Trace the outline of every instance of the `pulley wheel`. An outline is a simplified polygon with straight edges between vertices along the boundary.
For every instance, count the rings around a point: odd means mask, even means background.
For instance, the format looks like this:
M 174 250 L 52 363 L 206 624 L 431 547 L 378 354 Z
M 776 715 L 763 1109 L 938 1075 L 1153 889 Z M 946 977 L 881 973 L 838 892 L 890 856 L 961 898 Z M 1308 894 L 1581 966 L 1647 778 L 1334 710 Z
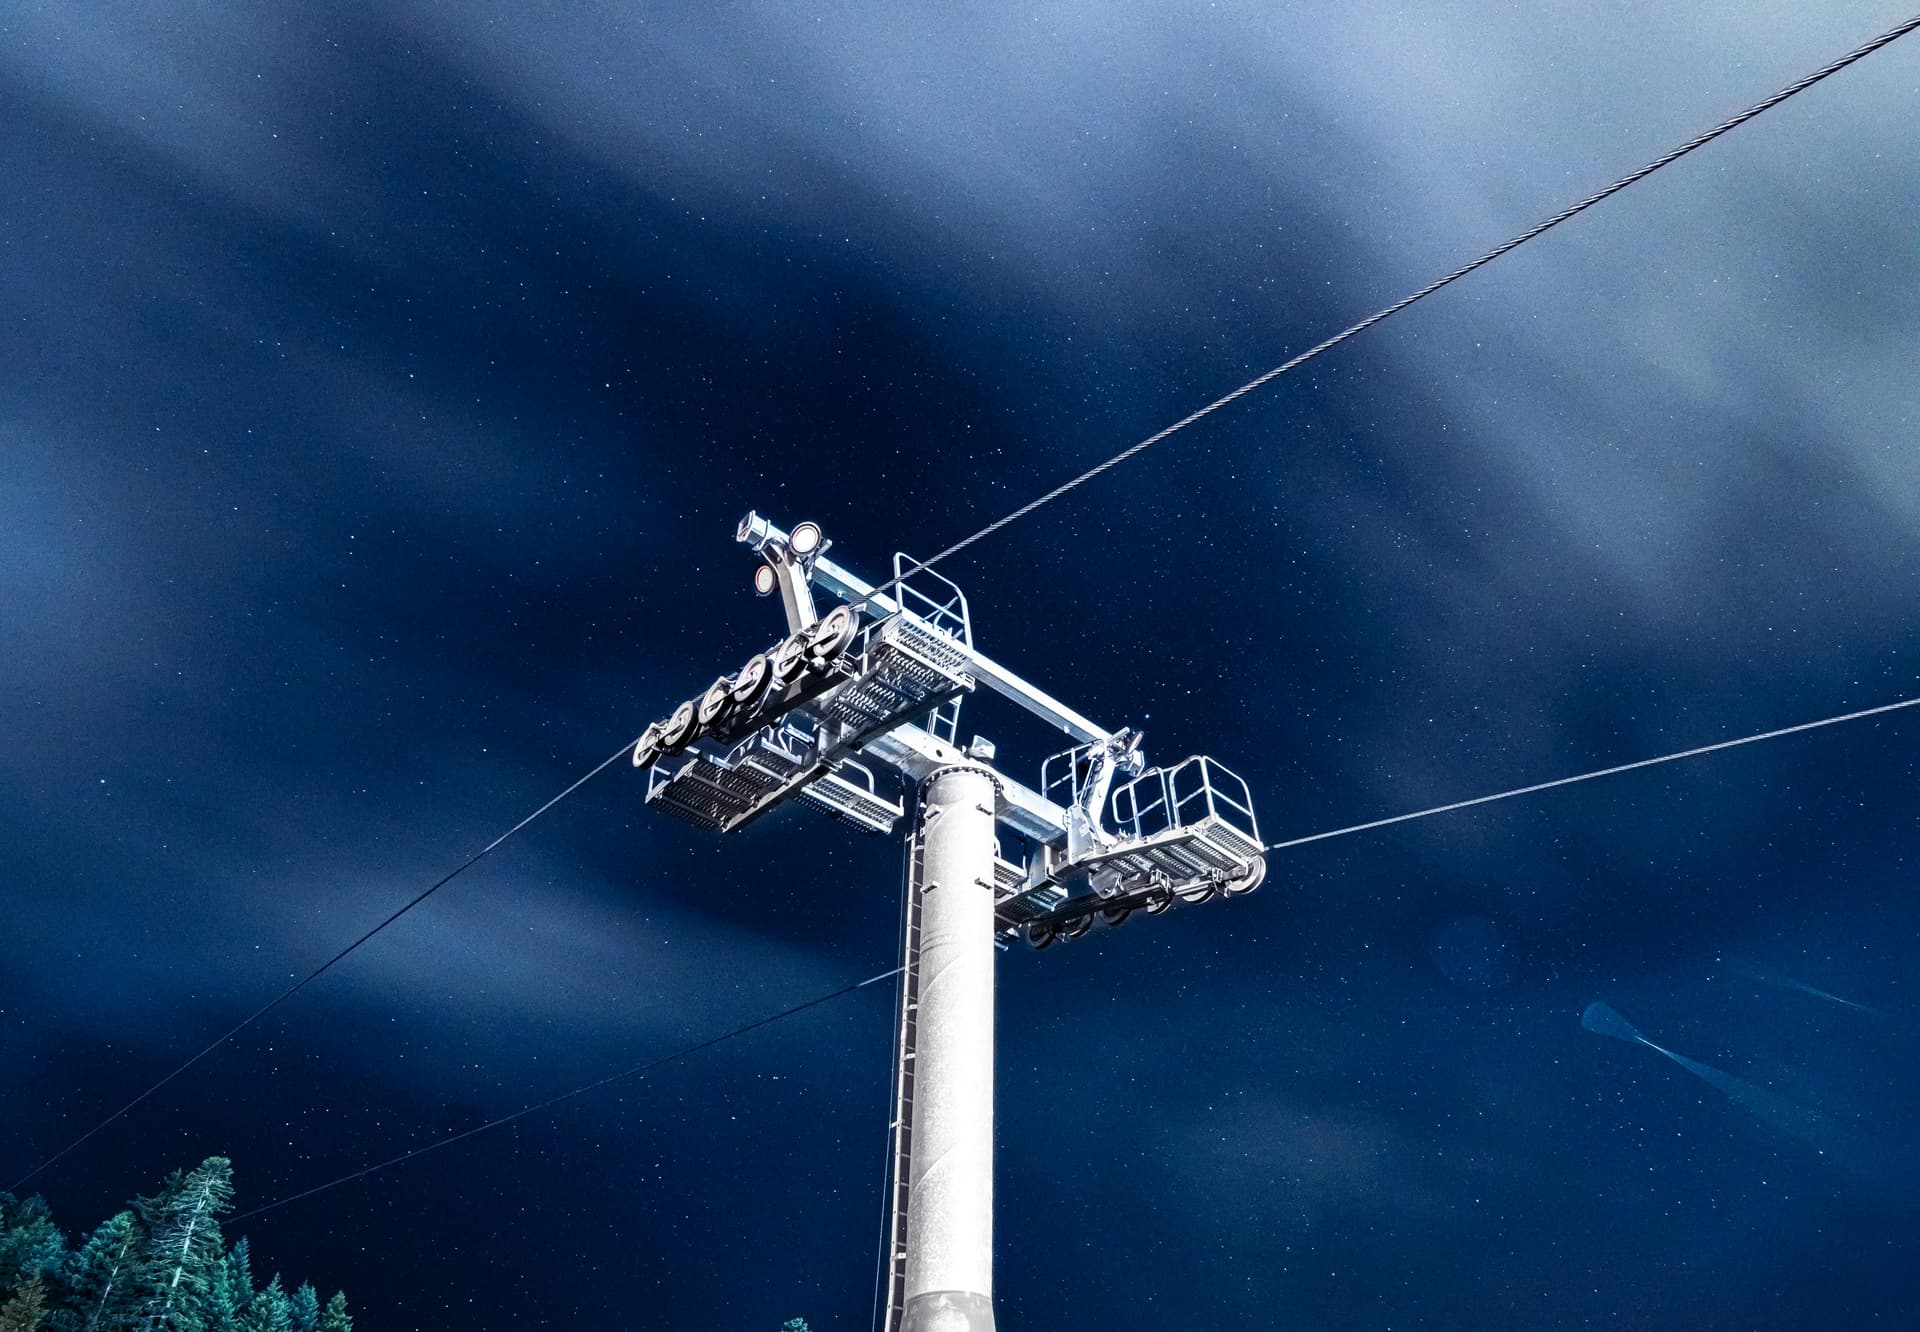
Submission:
M 703 728 L 711 727 L 722 720 L 731 710 L 731 692 L 734 683 L 731 678 L 723 675 L 714 682 L 701 698 L 697 711 L 698 721 Z
M 1109 927 L 1117 928 L 1127 921 L 1135 909 L 1132 905 L 1103 909 L 1100 914 Z
M 1174 890 L 1176 895 L 1183 904 L 1196 905 L 1209 901 L 1216 895 L 1217 889 L 1213 881 L 1204 881 L 1199 884 Z
M 696 705 L 693 701 L 682 702 L 662 726 L 661 749 L 663 755 L 678 754 L 693 738 L 697 726 Z
M 765 695 L 771 679 L 770 665 L 766 653 L 758 653 L 749 659 L 738 672 L 730 695 L 735 708 L 743 711 L 755 707 Z
M 807 633 L 803 631 L 786 639 L 773 650 L 769 658 L 769 669 L 774 687 L 783 688 L 792 683 L 804 670 L 807 664 Z
M 1239 876 L 1226 882 L 1223 886 L 1225 893 L 1230 896 L 1242 895 L 1253 891 L 1261 885 L 1266 875 L 1267 865 L 1264 856 L 1257 856 L 1249 865 L 1245 872 Z
M 1058 938 L 1057 932 L 1049 922 L 1033 922 L 1026 927 L 1026 934 L 1029 944 L 1037 951 L 1050 947 Z
M 1091 929 L 1094 922 L 1092 914 L 1075 917 L 1062 923 L 1059 928 L 1060 936 L 1067 939 L 1077 939 L 1085 935 Z
M 853 640 L 857 625 L 856 618 L 851 608 L 843 605 L 835 608 L 807 630 L 807 650 L 815 662 L 824 663 L 832 660 L 844 652 Z
M 637 741 L 632 756 L 632 765 L 637 768 L 648 767 L 660 757 L 662 749 L 663 722 L 655 721 L 647 726 Z
M 1170 889 L 1162 887 L 1143 903 L 1141 909 L 1151 916 L 1159 915 L 1171 908 L 1175 899 Z

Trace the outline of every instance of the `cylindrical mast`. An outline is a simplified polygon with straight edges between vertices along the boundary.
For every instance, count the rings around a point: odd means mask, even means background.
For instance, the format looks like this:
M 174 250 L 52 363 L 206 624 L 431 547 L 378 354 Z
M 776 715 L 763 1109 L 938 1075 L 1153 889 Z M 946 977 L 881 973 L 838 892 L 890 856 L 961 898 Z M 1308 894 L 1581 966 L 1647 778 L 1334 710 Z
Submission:
M 907 1215 L 904 1332 L 991 1332 L 992 1159 L 994 1046 L 994 933 L 995 779 L 988 768 L 969 764 L 943 768 L 927 778 L 920 811 L 923 854 L 918 1004 Z

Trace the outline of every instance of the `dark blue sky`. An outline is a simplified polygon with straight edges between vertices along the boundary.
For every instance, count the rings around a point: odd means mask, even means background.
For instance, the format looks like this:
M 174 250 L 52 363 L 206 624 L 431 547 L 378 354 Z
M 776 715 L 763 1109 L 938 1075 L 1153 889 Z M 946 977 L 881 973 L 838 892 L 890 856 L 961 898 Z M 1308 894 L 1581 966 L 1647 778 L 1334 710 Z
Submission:
M 1435 5 L 725 6 L 14 6 L 0 30 L 0 1144 L 24 1170 L 780 630 L 730 534 L 745 509 L 820 521 L 857 568 L 950 541 L 1905 16 L 1881 4 L 1515 5 Z M 1904 1325 L 1917 1301 L 1914 812 L 1920 721 L 1899 716 L 1288 853 L 1259 895 L 1002 962 L 998 1306 L 1003 1327 L 1823 1328 Z M 982 646 L 1110 725 L 1143 725 L 1156 758 L 1210 752 L 1248 777 L 1268 837 L 1299 834 L 1920 693 L 1920 174 L 1911 145 L 1920 46 L 1885 52 L 955 561 Z M 899 850 L 795 812 L 720 843 L 648 812 L 622 766 L 39 1182 L 69 1227 L 91 1224 L 170 1167 L 225 1151 L 252 1206 L 892 965 Z M 257 1262 L 350 1289 L 365 1328 L 865 1327 L 888 1091 L 889 1003 L 879 987 L 608 1094 L 248 1223 Z M 1788 1134 L 1657 1055 L 1579 1029 L 1602 998 L 1660 1042 L 1818 1112 L 1814 1133 Z M 980 707 L 1017 776 L 1049 743 Z M 1873 1006 L 1869 1015 L 1754 976 L 1754 968 Z

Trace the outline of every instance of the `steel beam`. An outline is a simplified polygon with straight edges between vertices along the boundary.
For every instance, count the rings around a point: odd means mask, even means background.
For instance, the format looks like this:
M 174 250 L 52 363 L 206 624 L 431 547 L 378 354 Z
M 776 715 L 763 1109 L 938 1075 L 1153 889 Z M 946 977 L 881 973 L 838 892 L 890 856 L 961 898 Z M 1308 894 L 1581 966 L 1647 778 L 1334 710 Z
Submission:
M 969 672 L 979 682 L 1083 743 L 1110 740 L 1112 733 L 992 659 L 966 645 Z M 901 608 L 894 599 L 884 594 L 874 595 L 875 586 L 821 554 L 811 562 L 811 576 L 835 594 L 849 601 L 871 598 L 868 604 L 882 614 L 891 614 Z M 770 541 L 785 545 L 788 533 L 753 513 L 740 526 L 739 539 L 760 550 Z
M 860 752 L 919 782 L 944 766 L 967 761 L 964 752 L 935 738 L 922 728 L 906 723 L 861 744 Z M 1064 845 L 1066 837 L 1066 810 L 1015 780 L 1000 775 L 996 811 L 1001 821 L 1017 834 L 1041 845 Z

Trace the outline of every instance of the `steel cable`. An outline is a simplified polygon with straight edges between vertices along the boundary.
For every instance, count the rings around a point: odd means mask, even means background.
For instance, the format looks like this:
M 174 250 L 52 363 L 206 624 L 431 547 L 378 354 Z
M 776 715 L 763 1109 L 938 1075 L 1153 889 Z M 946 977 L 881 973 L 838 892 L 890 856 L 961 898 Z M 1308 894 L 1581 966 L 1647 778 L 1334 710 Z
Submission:
M 1654 766 L 1838 724 L 1884 714 L 1920 705 L 1920 696 L 1849 713 L 1622 764 L 1408 813 L 1264 845 L 1263 853 L 1291 848 L 1346 835 L 1370 830 Z
M 477 1135 L 555 1107 L 567 1101 L 670 1064 L 900 974 L 901 966 L 853 983 L 671 1053 L 596 1080 L 495 1119 L 307 1189 L 231 1217 L 228 1224 L 251 1218 L 359 1179 Z
M 1085 471 L 906 570 L 851 603 L 857 608 L 1030 514 L 1177 433 L 1378 324 L 1815 85 L 1920 27 L 1920 15 L 1916 15 L 1692 138 L 1636 170 L 1554 214 L 1449 273 L 1311 347 Z
M 14 1192 L 156 1093 L 194 1065 L 264 1017 L 443 888 L 629 752 L 638 739 L 622 747 L 499 836 L 286 989 L 205 1046 L 111 1114 L 8 1186 L 8 1192 Z
M 235 1222 L 280 1208 L 556 1106 L 621 1081 L 632 1078 L 901 974 L 905 967 L 900 965 L 655 1059 L 592 1081 L 521 1109 L 232 1217 Z M 1600 769 L 1409 813 L 1268 844 L 1262 850 L 1276 851 L 1609 776 L 1920 706 L 1920 696 L 1869 708 Z
M 1147 437 L 906 570 L 852 603 L 859 607 L 1159 443 L 1414 304 L 1919 28 L 1918 14 L 1789 85 L 1387 307 L 1350 326 Z M 630 742 L 401 907 L 57 1152 L 14 1181 L 9 1191 L 29 1182 L 306 987 L 608 767 L 633 747 Z M 1625 765 L 1280 843 L 1266 849 L 1279 849 L 1525 794 L 1913 705 L 1911 701 Z

